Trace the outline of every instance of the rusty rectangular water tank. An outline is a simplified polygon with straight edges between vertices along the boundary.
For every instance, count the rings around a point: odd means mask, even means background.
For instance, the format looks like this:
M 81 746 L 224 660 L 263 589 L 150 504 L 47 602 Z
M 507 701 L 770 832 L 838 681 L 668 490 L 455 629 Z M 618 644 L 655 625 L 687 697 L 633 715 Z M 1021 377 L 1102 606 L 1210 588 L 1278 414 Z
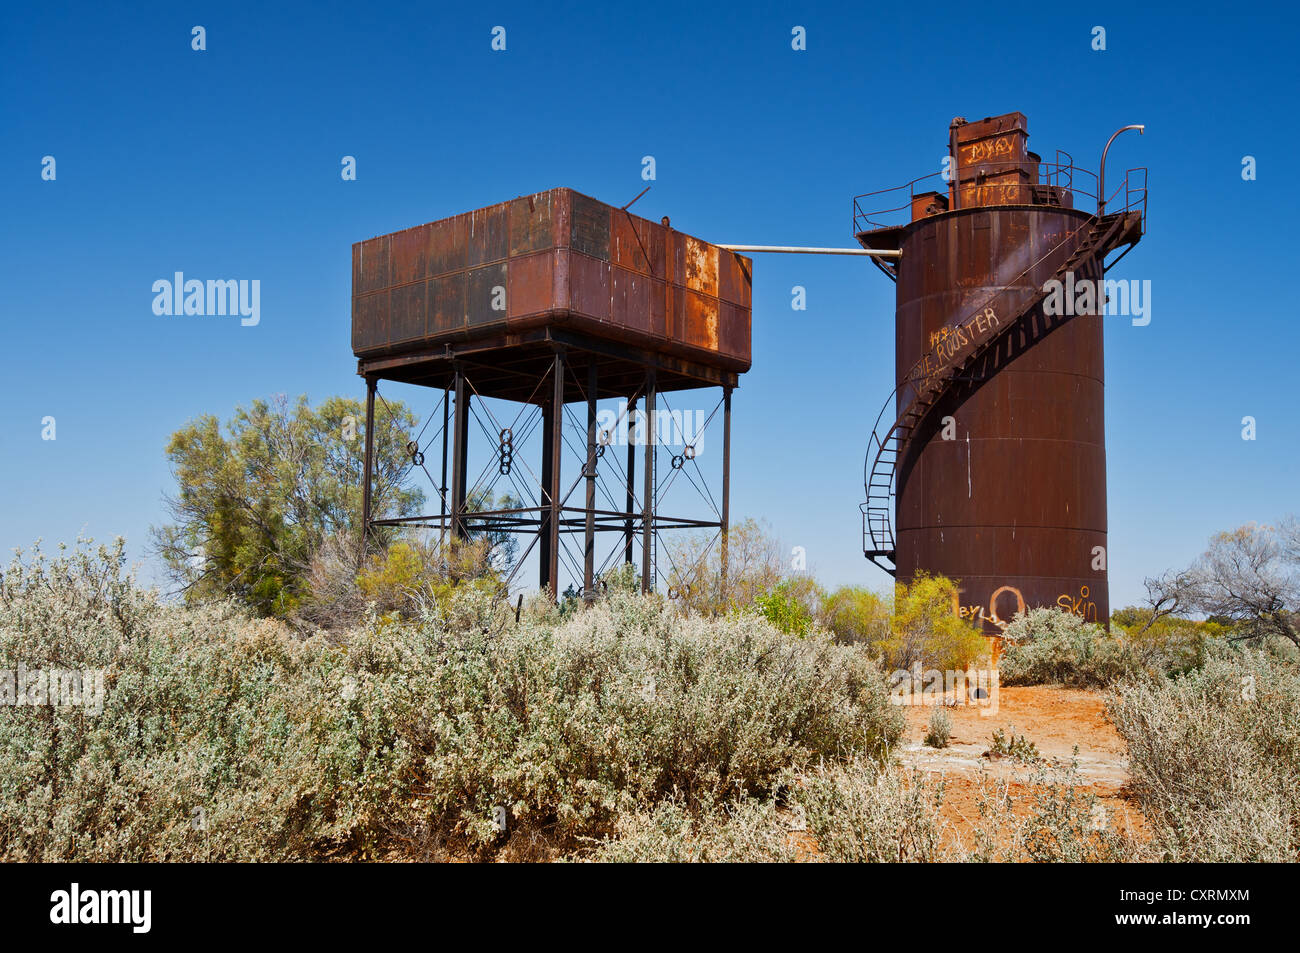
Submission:
M 739 373 L 751 365 L 751 264 L 750 259 L 566 188 L 556 188 L 353 244 L 352 351 L 364 361 L 414 354 L 481 340 L 499 342 L 504 349 L 526 332 L 559 327 L 614 346 L 625 345 L 644 353 L 669 355 L 705 367 Z

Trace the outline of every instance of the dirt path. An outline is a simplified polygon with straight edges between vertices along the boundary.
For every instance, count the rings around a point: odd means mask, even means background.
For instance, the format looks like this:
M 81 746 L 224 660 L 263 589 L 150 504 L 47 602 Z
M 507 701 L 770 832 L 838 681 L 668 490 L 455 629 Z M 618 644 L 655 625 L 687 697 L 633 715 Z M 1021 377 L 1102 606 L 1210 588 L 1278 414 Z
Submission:
M 1053 687 L 1000 688 L 996 709 L 967 706 L 948 707 L 953 726 L 951 744 L 943 750 L 922 745 L 932 707 L 909 707 L 906 713 L 908 726 L 900 755 L 904 767 L 945 781 L 943 813 L 959 832 L 967 835 L 979 818 L 978 805 L 981 781 L 1008 780 L 1013 794 L 1026 791 L 1033 770 L 1017 760 L 987 757 L 995 730 L 1026 737 L 1050 763 L 1064 767 L 1076 759 L 1082 790 L 1094 795 L 1120 826 L 1137 831 L 1143 827 L 1139 810 L 1121 791 L 1129 776 L 1125 744 L 1104 714 L 1104 695 L 1100 692 Z

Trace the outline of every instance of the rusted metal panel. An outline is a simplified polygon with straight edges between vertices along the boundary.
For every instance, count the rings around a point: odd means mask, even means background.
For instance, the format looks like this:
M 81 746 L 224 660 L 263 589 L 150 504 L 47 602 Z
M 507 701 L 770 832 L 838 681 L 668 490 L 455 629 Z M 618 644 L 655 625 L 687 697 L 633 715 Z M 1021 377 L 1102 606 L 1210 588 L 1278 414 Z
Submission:
M 509 255 L 514 258 L 555 246 L 553 206 L 555 197 L 551 191 L 534 195 L 524 196 L 514 200 L 509 207 L 510 248 Z
M 385 235 L 354 245 L 354 293 L 367 293 L 387 288 L 391 283 L 389 271 L 391 236 Z
M 425 281 L 394 287 L 390 293 L 390 321 L 389 344 L 398 345 L 422 339 L 426 336 L 427 305 Z
M 608 263 L 610 257 L 610 207 L 578 193 L 570 193 L 571 222 L 569 246 L 574 251 Z
M 508 315 L 512 327 L 524 319 L 548 314 L 554 306 L 555 293 L 555 267 L 556 255 L 553 249 L 548 249 L 512 258 L 509 264 L 508 279 Z
M 353 299 L 353 345 L 354 353 L 377 352 L 388 348 L 388 324 L 389 310 L 388 293 L 384 291 L 374 294 Z
M 608 320 L 611 306 L 610 287 L 610 270 L 608 262 L 595 259 L 576 251 L 570 255 L 570 309 L 574 315 L 601 321 Z
M 429 311 L 427 321 L 428 334 L 431 338 L 444 337 L 450 333 L 461 331 L 466 325 L 466 289 L 467 281 L 465 272 L 461 271 L 431 279 L 428 283 Z
M 467 286 L 466 309 L 467 326 L 471 328 L 488 326 L 506 322 L 508 310 L 508 279 L 506 262 L 500 262 L 470 269 L 467 273 Z
M 567 189 L 552 189 L 356 244 L 353 253 L 353 345 L 358 357 L 375 358 L 423 349 L 432 353 L 446 343 L 470 341 L 504 327 L 517 331 L 550 326 L 565 327 L 608 340 L 734 372 L 749 369 L 752 295 L 751 260 L 701 240 Z
M 747 260 L 737 255 L 724 252 L 718 256 L 719 282 L 718 296 L 724 301 L 738 306 L 747 313 L 752 305 L 752 282 Z
M 1026 166 L 1028 158 L 1026 116 L 1016 112 L 963 124 L 956 127 L 956 163 L 959 182 L 964 182 L 980 174 L 1004 169 L 1011 165 Z
M 932 215 L 948 210 L 949 200 L 947 196 L 937 192 L 932 191 L 919 194 L 912 198 L 911 207 L 911 221 Z
M 468 263 L 471 268 L 476 265 L 501 261 L 507 258 L 508 246 L 507 214 L 508 205 L 504 203 L 474 211 L 468 214 Z
M 715 352 L 719 350 L 719 323 L 720 311 L 718 299 L 695 291 L 686 291 L 683 296 L 684 304 L 684 325 L 681 330 L 683 339 L 689 346 Z
M 683 287 L 714 298 L 718 298 L 719 286 L 719 248 L 680 232 L 673 232 L 674 274 Z
M 664 260 L 666 253 L 666 231 L 662 226 L 618 210 L 612 210 L 611 223 L 611 260 L 614 264 L 648 277 L 664 278 Z
M 428 264 L 427 274 L 431 277 L 435 277 L 463 271 L 467 265 L 468 243 L 467 239 L 468 217 L 462 215 L 428 224 L 429 247 L 426 260 Z

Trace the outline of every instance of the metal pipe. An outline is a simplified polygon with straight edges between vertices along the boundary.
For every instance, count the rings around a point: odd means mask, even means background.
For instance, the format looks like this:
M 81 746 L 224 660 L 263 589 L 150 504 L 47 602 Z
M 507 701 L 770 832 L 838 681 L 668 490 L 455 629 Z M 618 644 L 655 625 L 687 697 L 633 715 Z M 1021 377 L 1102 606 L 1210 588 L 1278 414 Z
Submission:
M 820 247 L 757 245 L 735 245 L 721 244 L 716 247 L 735 252 L 758 253 L 781 253 L 867 256 L 883 258 L 901 258 L 902 254 L 901 250 Z
M 1121 128 L 1111 136 L 1103 150 L 1099 173 L 1097 216 L 1101 216 L 1104 210 L 1106 202 L 1105 181 L 1106 158 L 1109 149 L 1117 137 L 1126 131 L 1136 129 L 1140 135 L 1144 134 L 1144 124 L 1131 124 Z
M 950 181 L 951 208 L 954 212 L 960 208 L 960 182 L 958 164 L 957 131 L 958 126 L 955 119 L 950 125 L 949 140 L 949 154 L 951 158 Z

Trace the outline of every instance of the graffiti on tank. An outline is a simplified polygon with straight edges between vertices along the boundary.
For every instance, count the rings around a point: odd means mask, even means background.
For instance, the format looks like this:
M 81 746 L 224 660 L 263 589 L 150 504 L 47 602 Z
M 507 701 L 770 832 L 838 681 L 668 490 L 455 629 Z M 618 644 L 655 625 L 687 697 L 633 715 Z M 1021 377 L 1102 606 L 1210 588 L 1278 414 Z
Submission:
M 992 592 L 987 606 L 979 604 L 964 604 L 959 597 L 962 591 L 959 587 L 953 594 L 953 612 L 960 618 L 981 624 L 987 621 L 1003 631 L 1010 623 L 1016 614 L 1024 612 L 1026 608 L 1025 600 L 1019 589 L 1013 586 L 1005 585 Z M 1005 594 L 1015 598 L 1015 608 L 1007 618 L 1000 617 L 998 613 L 999 598 Z
M 967 165 L 978 162 L 1012 155 L 1013 151 L 1012 143 L 1009 137 L 1003 136 L 996 139 L 975 142 L 960 147 L 962 164 Z
M 1078 596 L 1073 596 L 1068 593 L 1063 593 L 1059 595 L 1056 601 L 1057 606 L 1073 615 L 1091 622 L 1097 621 L 1098 608 L 1095 602 L 1090 599 L 1090 587 L 1084 584 L 1080 589 Z
M 1014 184 L 996 184 L 979 186 L 963 187 L 961 191 L 961 202 L 964 207 L 1018 204 L 1023 204 L 1021 186 Z
M 999 327 L 1001 322 L 993 307 L 984 307 L 965 320 L 930 333 L 928 350 L 921 360 L 919 369 L 923 378 L 928 380 L 948 366 L 955 356 Z

